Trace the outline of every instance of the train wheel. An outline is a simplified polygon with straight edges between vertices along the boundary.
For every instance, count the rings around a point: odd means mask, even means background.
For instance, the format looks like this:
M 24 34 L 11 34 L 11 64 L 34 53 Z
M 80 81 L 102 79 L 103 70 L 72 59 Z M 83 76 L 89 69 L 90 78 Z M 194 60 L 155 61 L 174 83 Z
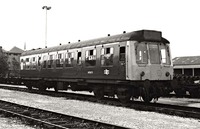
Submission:
M 45 91 L 46 89 L 46 87 L 44 86 L 40 86 L 39 89 L 41 91 Z
M 32 87 L 31 82 L 25 82 L 25 84 L 28 89 L 28 90 L 32 90 Z
M 37 84 L 40 91 L 45 91 L 47 87 L 46 86 L 45 84 L 47 83 L 43 80 L 39 80 Z
M 200 94 L 198 89 L 193 89 L 189 91 L 191 97 L 196 98 L 200 97 Z
M 151 100 L 152 102 L 153 96 L 150 92 L 151 86 L 151 84 L 149 80 L 145 80 L 144 85 L 144 87 L 141 87 L 141 94 L 142 98 L 145 103 L 149 103 Z
M 142 98 L 145 103 L 150 103 L 148 102 L 152 101 L 153 97 L 151 97 L 151 96 L 148 89 L 144 88 L 142 88 L 142 95 L 141 93 Z
M 32 86 L 27 86 L 28 90 L 32 90 Z
M 186 95 L 186 91 L 183 89 L 178 89 L 173 91 L 175 92 L 176 96 L 180 97 Z
M 120 101 L 120 102 L 124 103 L 128 103 L 130 101 L 131 95 L 129 91 L 131 91 L 127 89 L 129 88 L 118 88 L 117 95 L 117 96 Z
M 96 98 L 99 99 L 103 99 L 104 97 L 104 92 L 103 88 L 95 88 L 97 89 L 93 89 L 95 90 L 93 91 Z
M 58 92 L 58 87 L 56 86 L 54 86 L 54 91 L 57 92 Z

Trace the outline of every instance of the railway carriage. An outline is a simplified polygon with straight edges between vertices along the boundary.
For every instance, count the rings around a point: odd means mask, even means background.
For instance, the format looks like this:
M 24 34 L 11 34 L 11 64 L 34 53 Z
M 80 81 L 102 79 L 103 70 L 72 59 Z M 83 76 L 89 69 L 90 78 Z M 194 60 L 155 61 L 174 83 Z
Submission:
M 173 70 L 169 45 L 169 41 L 162 37 L 162 33 L 158 31 L 148 30 L 140 30 L 127 33 L 111 36 L 85 41 L 81 41 L 73 43 L 47 48 L 27 51 L 23 53 L 20 59 L 21 61 L 21 78 L 28 88 L 36 87 L 43 91 L 47 88 L 55 88 L 55 90 L 64 90 L 71 89 L 75 91 L 79 91 L 84 90 L 89 91 L 93 91 L 95 96 L 99 99 L 103 98 L 105 96 L 113 96 L 117 95 L 120 101 L 125 102 L 129 101 L 132 98 L 137 98 L 141 96 L 145 102 L 148 102 L 170 92 L 172 88 L 170 83 L 173 78 Z

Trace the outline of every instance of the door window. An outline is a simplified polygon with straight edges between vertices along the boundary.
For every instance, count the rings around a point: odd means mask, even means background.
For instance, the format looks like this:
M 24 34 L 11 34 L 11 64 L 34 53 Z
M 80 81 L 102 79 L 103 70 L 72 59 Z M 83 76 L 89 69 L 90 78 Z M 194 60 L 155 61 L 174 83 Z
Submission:
M 102 48 L 101 51 L 101 66 L 112 66 L 113 64 L 113 57 L 114 49 L 111 47 L 107 48 Z
M 92 49 L 94 50 L 88 50 L 86 51 L 86 55 L 85 62 L 86 66 L 95 66 L 96 64 L 96 49 Z

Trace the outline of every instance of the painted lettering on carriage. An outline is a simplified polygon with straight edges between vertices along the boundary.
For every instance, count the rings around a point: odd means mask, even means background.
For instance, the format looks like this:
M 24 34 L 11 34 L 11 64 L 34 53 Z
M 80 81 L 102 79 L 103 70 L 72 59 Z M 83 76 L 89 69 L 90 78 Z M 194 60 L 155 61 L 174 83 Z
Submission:
M 104 72 L 105 75 L 109 75 L 109 70 L 107 69 L 105 69 Z
M 93 74 L 93 71 L 88 71 L 88 74 Z

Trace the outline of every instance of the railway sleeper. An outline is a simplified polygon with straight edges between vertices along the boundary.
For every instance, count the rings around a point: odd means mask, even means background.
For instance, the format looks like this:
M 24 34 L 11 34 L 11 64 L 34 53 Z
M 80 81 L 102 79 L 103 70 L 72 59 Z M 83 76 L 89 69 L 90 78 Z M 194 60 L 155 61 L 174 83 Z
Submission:
M 58 118 L 52 117 L 48 118 L 50 117 L 46 118 L 46 115 L 45 118 L 40 118 L 45 121 L 51 121 L 49 122 L 54 121 L 58 120 Z
M 55 126 L 47 124 L 43 124 L 42 128 L 43 127 L 44 128 L 51 129 L 55 129 Z
M 35 114 L 31 114 L 31 116 L 37 119 L 40 119 L 40 115 L 36 113 Z
M 61 126 L 66 127 L 68 128 L 76 126 L 73 124 L 75 123 L 64 123 L 66 124 L 61 124 Z
M 59 125 L 66 124 L 68 122 L 66 121 L 62 121 L 56 120 L 58 121 L 51 121 L 51 123 Z

